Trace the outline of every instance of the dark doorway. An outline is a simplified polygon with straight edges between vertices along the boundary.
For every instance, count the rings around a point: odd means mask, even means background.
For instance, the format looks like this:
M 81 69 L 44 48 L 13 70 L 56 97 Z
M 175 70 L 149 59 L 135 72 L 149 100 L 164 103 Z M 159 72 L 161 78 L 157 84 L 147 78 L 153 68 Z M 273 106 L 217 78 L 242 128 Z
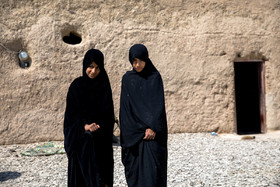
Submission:
M 236 112 L 237 134 L 247 134 L 260 133 L 264 131 L 265 124 L 264 115 L 264 89 L 263 82 L 264 84 L 263 77 L 264 79 L 263 72 L 263 61 L 247 62 L 234 62 L 235 78 L 235 90 L 236 108 Z

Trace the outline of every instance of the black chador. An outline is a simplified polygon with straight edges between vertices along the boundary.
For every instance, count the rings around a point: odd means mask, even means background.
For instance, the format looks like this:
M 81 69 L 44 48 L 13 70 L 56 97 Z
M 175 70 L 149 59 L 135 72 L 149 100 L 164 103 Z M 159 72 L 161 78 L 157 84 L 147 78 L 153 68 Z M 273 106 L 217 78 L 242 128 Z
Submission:
M 112 140 L 114 120 L 114 113 L 111 88 L 107 74 L 104 68 L 104 56 L 99 50 L 91 49 L 85 55 L 83 62 L 83 75 L 75 79 L 71 84 L 68 91 L 64 123 L 64 134 L 65 138 L 64 143 L 69 162 L 68 165 L 68 186 L 78 186 L 95 187 L 104 186 L 104 183 L 111 187 L 113 184 L 113 157 Z M 86 72 L 87 69 L 94 61 L 101 72 L 93 79 L 88 76 Z M 93 132 L 85 130 L 85 124 L 91 124 L 94 123 L 98 124 L 100 128 Z
M 129 187 L 165 187 L 167 184 L 167 125 L 165 107 L 164 91 L 162 79 L 160 74 L 149 59 L 148 52 L 145 46 L 141 44 L 136 44 L 130 48 L 129 54 L 129 58 L 131 65 L 136 58 L 145 62 L 145 68 L 140 72 L 138 72 L 134 69 L 125 73 L 122 79 L 121 97 L 120 106 L 120 121 L 121 135 L 122 159 L 125 169 L 125 175 Z M 143 140 L 146 129 L 151 129 L 157 134 L 153 140 Z

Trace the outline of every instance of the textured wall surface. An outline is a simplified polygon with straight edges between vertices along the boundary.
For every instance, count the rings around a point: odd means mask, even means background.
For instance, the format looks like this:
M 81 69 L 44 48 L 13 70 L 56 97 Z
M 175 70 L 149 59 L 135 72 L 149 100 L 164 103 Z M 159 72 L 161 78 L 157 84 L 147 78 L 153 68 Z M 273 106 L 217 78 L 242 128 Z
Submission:
M 0 6 L 0 44 L 0 76 L 0 144 L 25 143 L 38 141 L 57 140 L 63 140 L 63 122 L 66 96 L 70 83 L 77 77 L 81 75 L 83 55 L 90 48 L 99 48 L 105 55 L 105 66 L 109 75 L 112 87 L 116 115 L 118 115 L 121 80 L 122 75 L 131 68 L 128 58 L 128 50 L 133 43 L 144 43 L 148 48 L 151 59 L 162 75 L 165 87 L 167 118 L 168 116 L 169 133 L 186 132 L 206 132 L 210 131 L 225 132 L 234 132 L 235 124 L 234 61 L 238 57 L 250 57 L 253 53 L 254 58 L 265 60 L 266 110 L 266 119 L 267 129 L 280 129 L 280 21 L 280 0 L 254 0 L 250 1 L 238 0 L 233 1 L 221 0 L 208 1 L 204 0 L 143 0 L 139 1 L 111 0 L 52 0 L 46 1 L 32 0 L 3 0 Z M 14 51 L 26 50 L 32 59 L 31 66 L 27 69 L 19 68 L 17 55 Z M 78 33 L 82 39 L 81 44 L 73 45 L 65 43 L 62 38 L 71 31 Z M 7 50 L 3 46 L 8 47 L 11 51 Z

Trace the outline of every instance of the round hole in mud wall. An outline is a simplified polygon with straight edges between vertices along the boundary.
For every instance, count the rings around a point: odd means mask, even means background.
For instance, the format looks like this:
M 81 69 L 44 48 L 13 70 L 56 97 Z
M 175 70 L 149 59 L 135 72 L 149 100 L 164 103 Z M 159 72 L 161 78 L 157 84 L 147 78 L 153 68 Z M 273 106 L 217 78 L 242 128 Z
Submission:
M 82 39 L 81 35 L 75 32 L 75 31 L 71 31 L 67 33 L 63 36 L 63 41 L 68 44 L 75 45 L 81 43 Z

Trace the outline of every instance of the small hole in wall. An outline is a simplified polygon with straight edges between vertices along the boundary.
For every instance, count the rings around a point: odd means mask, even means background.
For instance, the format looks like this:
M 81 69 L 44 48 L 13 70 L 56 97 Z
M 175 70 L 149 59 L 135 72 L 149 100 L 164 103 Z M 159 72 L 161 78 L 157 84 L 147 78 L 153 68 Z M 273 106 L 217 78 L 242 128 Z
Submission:
M 69 32 L 63 36 L 63 41 L 68 44 L 75 45 L 81 43 L 82 39 L 80 35 L 77 33 L 73 31 L 71 31 Z

